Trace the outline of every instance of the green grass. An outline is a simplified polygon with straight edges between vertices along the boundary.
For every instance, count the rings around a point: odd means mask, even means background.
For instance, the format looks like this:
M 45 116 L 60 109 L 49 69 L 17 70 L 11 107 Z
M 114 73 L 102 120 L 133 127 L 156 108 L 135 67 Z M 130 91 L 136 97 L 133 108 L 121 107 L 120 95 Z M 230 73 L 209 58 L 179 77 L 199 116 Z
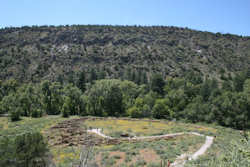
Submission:
M 238 130 L 234 130 L 230 128 L 216 127 L 217 130 L 216 137 L 213 144 L 210 149 L 209 148 L 205 155 L 201 156 L 198 160 L 194 161 L 189 161 L 186 165 L 186 167 L 201 166 L 225 167 L 249 167 L 250 161 L 250 140 L 248 136 L 248 143 L 242 135 L 242 134 L 243 133 Z M 247 131 L 248 135 L 249 137 L 250 135 L 250 131 Z
M 65 120 L 65 118 L 61 118 L 60 116 L 48 116 L 46 117 L 38 118 L 22 117 L 20 121 L 15 122 L 11 122 L 7 117 L 0 117 L 0 125 L 2 128 L 0 132 L 1 137 L 2 136 L 11 135 L 16 135 L 27 132 L 34 131 L 38 131 L 43 133 L 44 131 L 45 130 L 61 121 Z

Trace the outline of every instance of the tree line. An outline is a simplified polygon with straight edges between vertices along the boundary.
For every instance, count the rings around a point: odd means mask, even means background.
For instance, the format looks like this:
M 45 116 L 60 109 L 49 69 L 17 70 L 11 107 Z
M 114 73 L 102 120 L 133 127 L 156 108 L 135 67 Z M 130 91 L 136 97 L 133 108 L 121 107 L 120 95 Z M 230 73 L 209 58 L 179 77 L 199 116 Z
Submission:
M 152 76 L 150 81 L 142 84 L 137 84 L 132 81 L 116 79 L 104 79 L 87 81 L 84 73 L 80 74 L 76 82 L 72 83 L 67 83 L 53 82 L 45 80 L 40 83 L 25 83 L 21 84 L 12 79 L 0 82 L 0 114 L 8 113 L 12 121 L 18 121 L 20 116 L 35 117 L 40 117 L 46 115 L 57 115 L 61 114 L 64 118 L 73 115 L 79 115 L 84 116 L 88 115 L 99 116 L 114 116 L 116 117 L 125 116 L 137 118 L 147 117 L 159 119 L 180 120 L 191 122 L 199 122 L 214 123 L 225 126 L 241 129 L 245 129 L 250 127 L 250 71 L 246 70 L 235 75 L 234 77 L 224 76 L 219 80 L 212 78 L 204 78 L 196 72 L 190 72 L 183 77 L 170 77 L 164 78 L 159 73 Z

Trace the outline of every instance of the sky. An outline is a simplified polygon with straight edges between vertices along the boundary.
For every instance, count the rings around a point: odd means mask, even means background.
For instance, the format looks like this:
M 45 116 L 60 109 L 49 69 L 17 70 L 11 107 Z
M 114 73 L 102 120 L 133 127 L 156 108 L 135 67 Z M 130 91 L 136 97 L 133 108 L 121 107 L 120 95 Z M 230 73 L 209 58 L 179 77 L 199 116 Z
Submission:
M 186 27 L 197 30 L 213 32 L 227 33 L 236 34 L 244 36 L 250 36 L 250 0 L 0 0 L 0 28 L 38 25 L 65 25 L 80 24 L 84 25 L 88 24 L 103 25 L 142 25 L 147 26 L 156 25 L 171 26 Z

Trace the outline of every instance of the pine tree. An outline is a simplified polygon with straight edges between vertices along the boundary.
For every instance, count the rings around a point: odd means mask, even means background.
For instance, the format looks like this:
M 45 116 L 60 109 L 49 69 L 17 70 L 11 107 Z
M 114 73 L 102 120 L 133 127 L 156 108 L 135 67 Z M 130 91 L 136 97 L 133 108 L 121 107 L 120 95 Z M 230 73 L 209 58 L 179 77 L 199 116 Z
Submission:
M 90 79 L 89 79 L 92 84 L 96 79 L 97 81 L 97 76 L 96 72 L 92 67 L 90 74 Z
M 151 84 L 151 90 L 158 93 L 158 94 L 162 95 L 164 94 L 164 90 L 165 82 L 160 74 L 156 74 L 152 77 Z
M 145 71 L 144 71 L 141 78 L 141 83 L 146 84 L 148 83 L 147 75 Z
M 86 88 L 86 84 L 85 86 L 86 82 L 85 71 L 82 71 L 79 76 L 78 82 L 77 83 L 77 87 L 83 92 L 85 92 Z

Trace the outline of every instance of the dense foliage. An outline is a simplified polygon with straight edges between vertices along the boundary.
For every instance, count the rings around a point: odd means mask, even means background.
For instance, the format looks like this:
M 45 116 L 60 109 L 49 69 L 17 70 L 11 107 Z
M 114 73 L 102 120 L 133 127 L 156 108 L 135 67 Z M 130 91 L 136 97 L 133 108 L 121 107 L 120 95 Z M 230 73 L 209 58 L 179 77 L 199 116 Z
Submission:
M 42 135 L 40 133 L 36 132 L 31 132 L 33 133 L 25 133 L 17 136 L 13 136 L 9 137 L 10 136 L 1 137 L 0 140 L 0 166 L 17 167 L 23 166 L 26 167 L 45 167 L 46 165 L 45 155 L 48 150 L 47 145 L 47 144 L 44 140 Z
M 220 83 L 217 79 L 211 78 L 203 79 L 196 73 L 189 74 L 182 78 L 175 78 L 169 77 L 165 79 L 161 76 L 157 74 L 152 76 L 152 80 L 147 84 L 137 85 L 131 81 L 114 79 L 109 79 L 97 80 L 92 83 L 84 82 L 84 93 L 81 89 L 81 85 L 76 86 L 72 84 L 62 84 L 58 82 L 51 82 L 46 80 L 40 83 L 34 84 L 19 84 L 13 80 L 9 80 L 1 82 L 0 89 L 3 95 L 0 104 L 0 113 L 8 113 L 13 121 L 19 120 L 21 116 L 41 117 L 46 114 L 50 115 L 61 114 L 64 118 L 73 115 L 116 116 L 128 116 L 137 118 L 146 117 L 153 117 L 159 119 L 166 119 L 170 120 L 174 119 L 192 122 L 201 122 L 214 123 L 225 126 L 241 129 L 246 129 L 250 128 L 250 74 L 249 69 L 239 73 L 235 77 L 223 79 Z

